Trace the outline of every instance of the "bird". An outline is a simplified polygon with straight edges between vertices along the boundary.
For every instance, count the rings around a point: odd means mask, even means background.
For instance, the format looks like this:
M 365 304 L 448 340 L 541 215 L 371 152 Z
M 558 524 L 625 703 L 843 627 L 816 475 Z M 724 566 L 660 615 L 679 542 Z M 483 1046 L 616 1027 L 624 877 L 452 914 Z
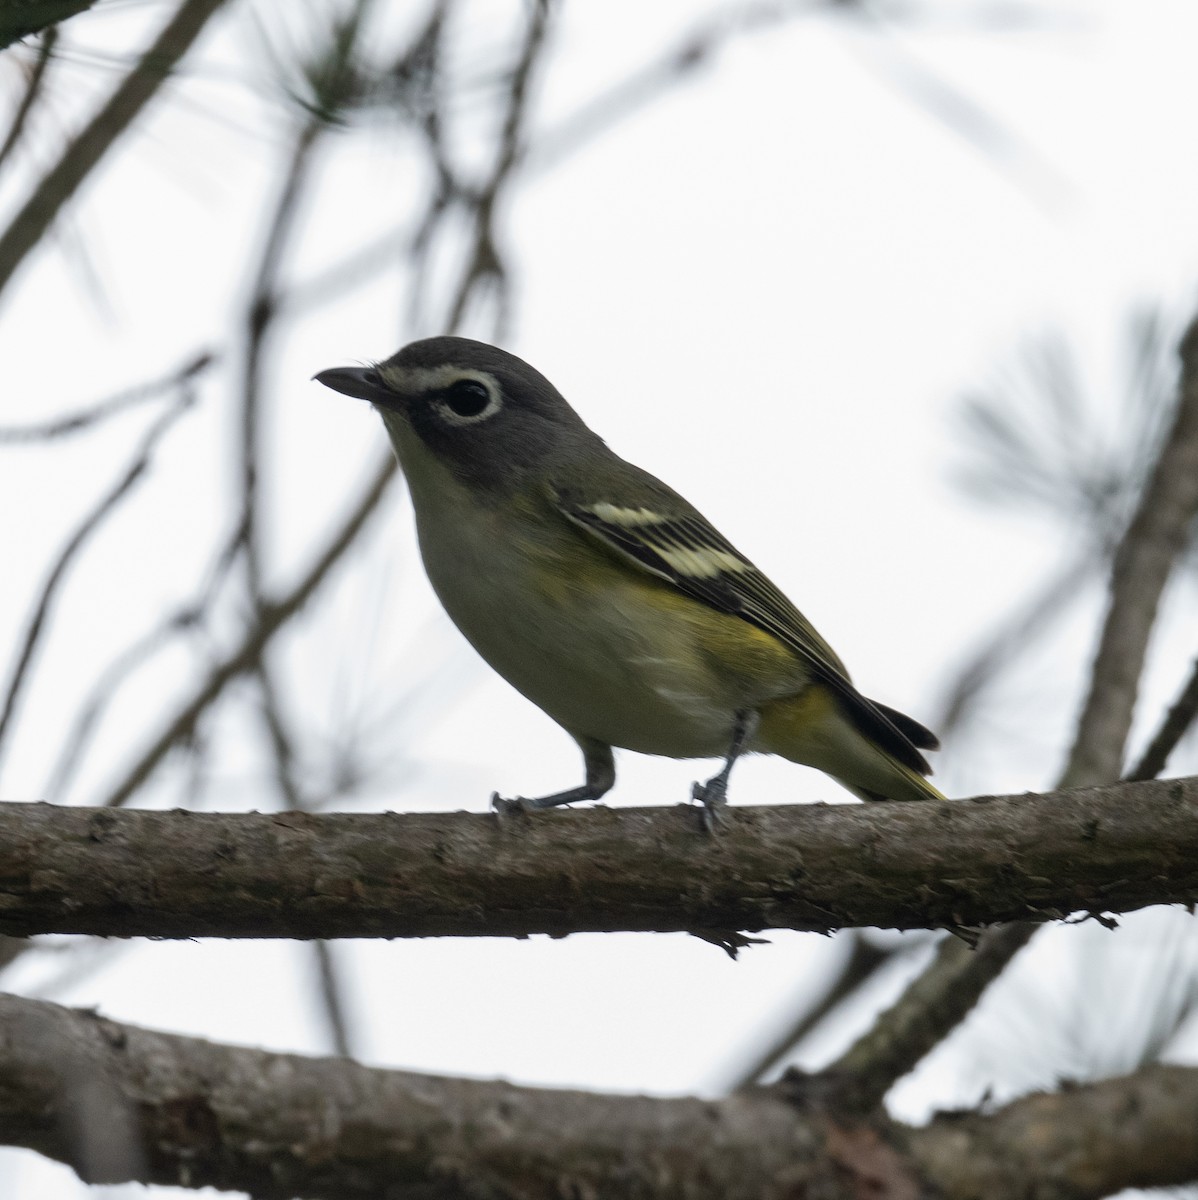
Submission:
M 771 581 L 678 492 L 609 449 L 546 377 L 514 353 L 458 335 L 415 340 L 382 362 L 320 371 L 314 380 L 340 393 L 368 401 L 380 416 L 409 487 L 422 560 L 432 587 L 451 620 L 490 666 L 573 737 L 583 755 L 584 783 L 547 796 L 492 800 L 496 808 L 542 809 L 603 798 L 616 783 L 613 748 L 680 759 L 724 758 L 722 769 L 690 791 L 711 824 L 723 808 L 733 765 L 745 753 L 766 753 L 818 769 L 863 800 L 943 800 L 922 751 L 939 747 L 935 735 L 914 719 L 858 692 L 841 660 L 811 624 Z

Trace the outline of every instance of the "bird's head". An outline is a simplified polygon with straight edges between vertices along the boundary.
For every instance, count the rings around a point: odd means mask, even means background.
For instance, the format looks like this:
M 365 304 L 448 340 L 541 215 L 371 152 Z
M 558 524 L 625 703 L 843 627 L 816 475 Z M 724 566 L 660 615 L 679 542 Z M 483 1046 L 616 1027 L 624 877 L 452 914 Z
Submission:
M 413 454 L 426 450 L 466 483 L 489 490 L 507 490 L 518 485 L 530 470 L 542 471 L 562 459 L 583 440 L 599 441 L 545 376 L 518 357 L 485 343 L 460 337 L 442 336 L 413 342 L 388 359 L 372 366 L 336 368 L 320 372 L 314 379 L 338 392 L 369 401 L 380 413 L 406 469 Z

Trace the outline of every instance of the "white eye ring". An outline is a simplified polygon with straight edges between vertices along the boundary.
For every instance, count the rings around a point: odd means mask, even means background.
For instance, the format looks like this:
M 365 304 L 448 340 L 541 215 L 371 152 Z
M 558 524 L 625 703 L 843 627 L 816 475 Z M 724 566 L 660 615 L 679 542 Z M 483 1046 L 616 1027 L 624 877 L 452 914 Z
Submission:
M 502 407 L 501 393 L 497 381 L 489 375 L 480 372 L 461 375 L 439 390 L 441 394 L 434 400 L 433 405 L 442 419 L 448 424 L 458 426 L 475 424 L 494 416 Z

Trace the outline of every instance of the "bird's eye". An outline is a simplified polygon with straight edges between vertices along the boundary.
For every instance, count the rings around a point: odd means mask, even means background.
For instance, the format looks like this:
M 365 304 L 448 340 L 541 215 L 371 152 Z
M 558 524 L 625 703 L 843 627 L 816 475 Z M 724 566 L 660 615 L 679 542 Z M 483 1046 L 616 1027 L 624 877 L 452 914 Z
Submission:
M 492 399 L 491 394 L 484 384 L 474 379 L 461 379 L 451 385 L 445 390 L 444 399 L 447 406 L 453 413 L 462 418 L 470 418 L 477 417 L 485 411 Z

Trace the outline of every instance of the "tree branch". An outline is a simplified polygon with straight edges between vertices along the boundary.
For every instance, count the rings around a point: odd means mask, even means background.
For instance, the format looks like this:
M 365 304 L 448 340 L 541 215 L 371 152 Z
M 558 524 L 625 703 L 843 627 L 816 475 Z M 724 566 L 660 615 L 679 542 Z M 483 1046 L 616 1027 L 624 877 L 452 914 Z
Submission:
M 1034 796 L 986 798 L 943 805 L 733 807 L 718 836 L 707 835 L 693 808 L 597 809 L 508 817 L 468 813 L 364 814 L 129 812 L 29 804 L 0 805 L 0 933 L 23 935 L 52 932 L 155 937 L 366 937 L 563 935 L 580 931 L 792 928 L 824 932 L 846 926 L 921 928 L 1023 919 L 1037 923 L 1078 912 L 1121 913 L 1160 903 L 1192 903 L 1198 895 L 1198 781 L 1197 777 Z
M 1114 557 L 1107 614 L 1091 674 L 1090 692 L 1079 721 L 1070 758 L 1058 786 L 1065 788 L 1112 783 L 1118 778 L 1149 638 L 1163 589 L 1198 513 L 1198 317 L 1191 324 L 1180 346 L 1181 366 L 1176 413 L 1144 492 Z M 890 1086 L 910 1070 L 968 1014 L 988 986 L 1035 933 L 1035 925 L 1025 921 L 985 932 L 975 955 L 959 941 L 946 940 L 927 969 L 832 1068 L 840 1074 L 846 1094 L 865 1109 L 881 1102 Z
M 719 1101 L 595 1094 L 373 1069 L 345 1060 L 269 1053 L 151 1031 L 40 1001 L 0 996 L 0 1139 L 65 1162 L 89 1182 L 139 1181 L 248 1191 L 259 1200 L 353 1200 L 385 1194 L 393 1200 L 542 1200 L 601 1196 L 608 1200 L 789 1200 L 800 1195 L 832 1200 L 908 1200 L 930 1192 L 946 1200 L 1091 1200 L 1124 1187 L 1185 1183 L 1198 1177 L 1198 1139 L 1193 1138 L 1193 1114 L 1198 1106 L 1198 1069 L 1156 1066 L 1115 1080 L 1022 1099 L 991 1115 L 947 1115 L 918 1130 L 883 1121 L 867 1126 L 845 1123 L 825 1111 L 788 1105 L 781 1089 L 758 1089 Z M 116 1138 L 127 1150 L 114 1154 L 104 1139 Z
M 50 169 L 0 238 L 0 292 L 5 288 L 25 257 L 40 241 L 60 211 L 123 132 L 131 124 L 191 46 L 224 0 L 182 0 L 169 22 L 85 128 L 70 143 L 55 166 Z M 19 27 L 26 24 L 28 30 L 39 28 L 83 6 L 76 4 L 51 4 L 39 1 L 14 10 L 12 6 L 0 15 L 8 18 L 0 28 L 0 41 L 20 36 Z
M 1178 556 L 1184 549 L 1198 513 L 1198 322 L 1196 318 L 1180 342 L 1181 372 L 1176 413 L 1159 458 L 1113 562 L 1109 606 L 1074 747 L 1059 785 L 1067 788 L 1107 783 L 1119 777 L 1142 669 L 1161 594 Z
M 1190 676 L 1140 760 L 1127 776 L 1130 780 L 1142 780 L 1154 778 L 1164 769 L 1169 756 L 1198 716 L 1198 660 L 1195 660 Z
M 1069 1085 L 1056 1093 L 1025 1096 L 991 1115 L 946 1113 L 910 1135 L 911 1152 L 947 1197 L 1018 1197 L 1022 1200 L 1089 1200 L 1131 1188 L 1159 1187 L 1198 1179 L 1198 1140 L 1194 1131 L 1194 1113 L 1198 1111 L 1198 1069 L 1157 1064 L 1128 1075 L 1085 1085 Z
M 359 533 L 378 506 L 397 472 L 396 459 L 388 452 L 380 463 L 358 502 L 297 584 L 280 599 L 266 601 L 238 644 L 201 680 L 193 693 L 170 718 L 109 794 L 104 804 L 114 807 L 125 804 L 154 772 L 174 746 L 191 736 L 205 711 L 233 680 L 254 669 L 269 642 L 308 602 L 355 541 Z
M 193 406 L 196 397 L 186 383 L 181 383 L 182 390 L 177 403 L 158 418 L 144 435 L 132 460 L 116 482 L 87 514 L 68 539 L 53 564 L 34 603 L 28 625 L 20 642 L 6 690 L 0 703 L 0 758 L 15 719 L 28 675 L 62 584 L 75 560 L 95 534 L 129 496 L 148 471 L 157 445 L 177 420 Z

